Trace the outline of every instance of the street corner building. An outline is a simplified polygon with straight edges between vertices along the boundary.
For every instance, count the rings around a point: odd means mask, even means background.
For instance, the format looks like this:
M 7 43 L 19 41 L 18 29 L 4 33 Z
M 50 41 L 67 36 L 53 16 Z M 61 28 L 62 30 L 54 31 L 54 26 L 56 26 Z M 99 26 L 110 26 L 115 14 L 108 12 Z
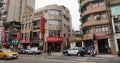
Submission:
M 84 47 L 87 48 L 92 47 L 90 46 L 94 47 L 95 47 L 95 48 L 99 54 L 105 54 L 116 53 L 116 47 L 113 36 L 113 29 L 111 23 L 111 13 L 109 11 L 109 0 L 80 0 L 78 1 L 79 3 L 79 12 L 81 13 L 80 17 L 81 15 L 81 19 L 80 19 L 82 24 L 81 25 L 83 31 L 83 35 Z M 110 1 L 110 2 L 114 3 L 119 0 L 115 0 L 117 1 Z
M 45 51 L 49 50 L 47 49 L 49 48 L 53 51 L 59 52 L 64 50 L 67 45 L 69 45 L 68 42 L 69 42 L 69 38 L 72 34 L 71 31 L 72 33 L 71 27 L 72 29 L 71 22 L 71 16 L 68 9 L 66 7 L 57 5 L 48 5 L 42 8 L 36 9 L 34 13 L 33 26 L 33 38 L 35 39 L 36 36 L 39 37 L 39 38 L 41 42 L 39 45 L 41 44 L 43 46 L 43 50 Z M 31 43 L 35 43 L 35 41 L 34 41 Z

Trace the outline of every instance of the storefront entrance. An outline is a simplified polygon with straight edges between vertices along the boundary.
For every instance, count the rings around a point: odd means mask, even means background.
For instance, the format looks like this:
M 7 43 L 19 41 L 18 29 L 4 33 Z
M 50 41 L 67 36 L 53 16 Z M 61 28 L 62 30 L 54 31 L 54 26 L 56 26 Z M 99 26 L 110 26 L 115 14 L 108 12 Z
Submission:
M 56 52 L 60 52 L 61 48 L 61 43 L 48 43 L 48 48 L 52 49 L 50 50 Z
M 86 40 L 88 41 L 84 41 L 84 44 L 85 48 L 92 47 L 94 46 L 94 42 L 91 40 Z
M 106 39 L 100 39 L 102 40 L 98 40 L 98 45 L 99 53 L 102 54 L 106 54 L 110 53 L 109 45 L 108 44 L 108 40 Z
M 27 48 L 29 45 L 29 43 L 22 43 L 22 47 L 25 49 L 27 49 Z

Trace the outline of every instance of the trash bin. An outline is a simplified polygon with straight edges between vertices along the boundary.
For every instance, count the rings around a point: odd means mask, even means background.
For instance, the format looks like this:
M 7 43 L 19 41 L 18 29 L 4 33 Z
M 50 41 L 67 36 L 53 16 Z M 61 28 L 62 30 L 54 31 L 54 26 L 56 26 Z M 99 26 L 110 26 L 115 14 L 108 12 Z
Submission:
M 118 51 L 117 55 L 120 57 L 120 51 Z

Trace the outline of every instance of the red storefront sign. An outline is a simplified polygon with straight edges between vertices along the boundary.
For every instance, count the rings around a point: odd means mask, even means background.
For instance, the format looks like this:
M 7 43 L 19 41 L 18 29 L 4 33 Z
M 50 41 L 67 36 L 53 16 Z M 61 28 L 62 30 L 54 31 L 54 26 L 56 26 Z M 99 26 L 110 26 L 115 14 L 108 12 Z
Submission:
M 30 43 L 30 40 L 28 39 L 27 38 L 25 42 L 27 43 Z
M 12 38 L 12 40 L 16 40 L 18 38 Z
M 47 37 L 46 41 L 47 39 L 47 42 L 63 42 L 63 38 L 61 37 Z
M 44 24 L 45 20 L 44 17 L 41 16 L 40 21 L 40 31 L 43 32 L 44 32 Z
M 20 43 L 25 43 L 25 39 L 21 40 L 20 39 Z
M 21 33 L 19 32 L 17 32 L 17 40 L 20 40 L 21 38 Z
M 20 43 L 30 43 L 30 40 L 28 39 L 27 39 L 20 40 Z
M 7 40 L 7 34 L 4 34 L 3 42 L 6 42 Z

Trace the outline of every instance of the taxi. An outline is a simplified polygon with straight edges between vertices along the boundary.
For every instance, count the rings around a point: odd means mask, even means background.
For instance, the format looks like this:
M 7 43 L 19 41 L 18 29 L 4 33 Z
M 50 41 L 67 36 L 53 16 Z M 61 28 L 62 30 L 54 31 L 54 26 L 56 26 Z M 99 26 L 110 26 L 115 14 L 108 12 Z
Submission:
M 0 58 L 5 59 L 17 59 L 19 55 L 18 54 L 17 52 L 14 52 L 9 49 L 0 49 Z

